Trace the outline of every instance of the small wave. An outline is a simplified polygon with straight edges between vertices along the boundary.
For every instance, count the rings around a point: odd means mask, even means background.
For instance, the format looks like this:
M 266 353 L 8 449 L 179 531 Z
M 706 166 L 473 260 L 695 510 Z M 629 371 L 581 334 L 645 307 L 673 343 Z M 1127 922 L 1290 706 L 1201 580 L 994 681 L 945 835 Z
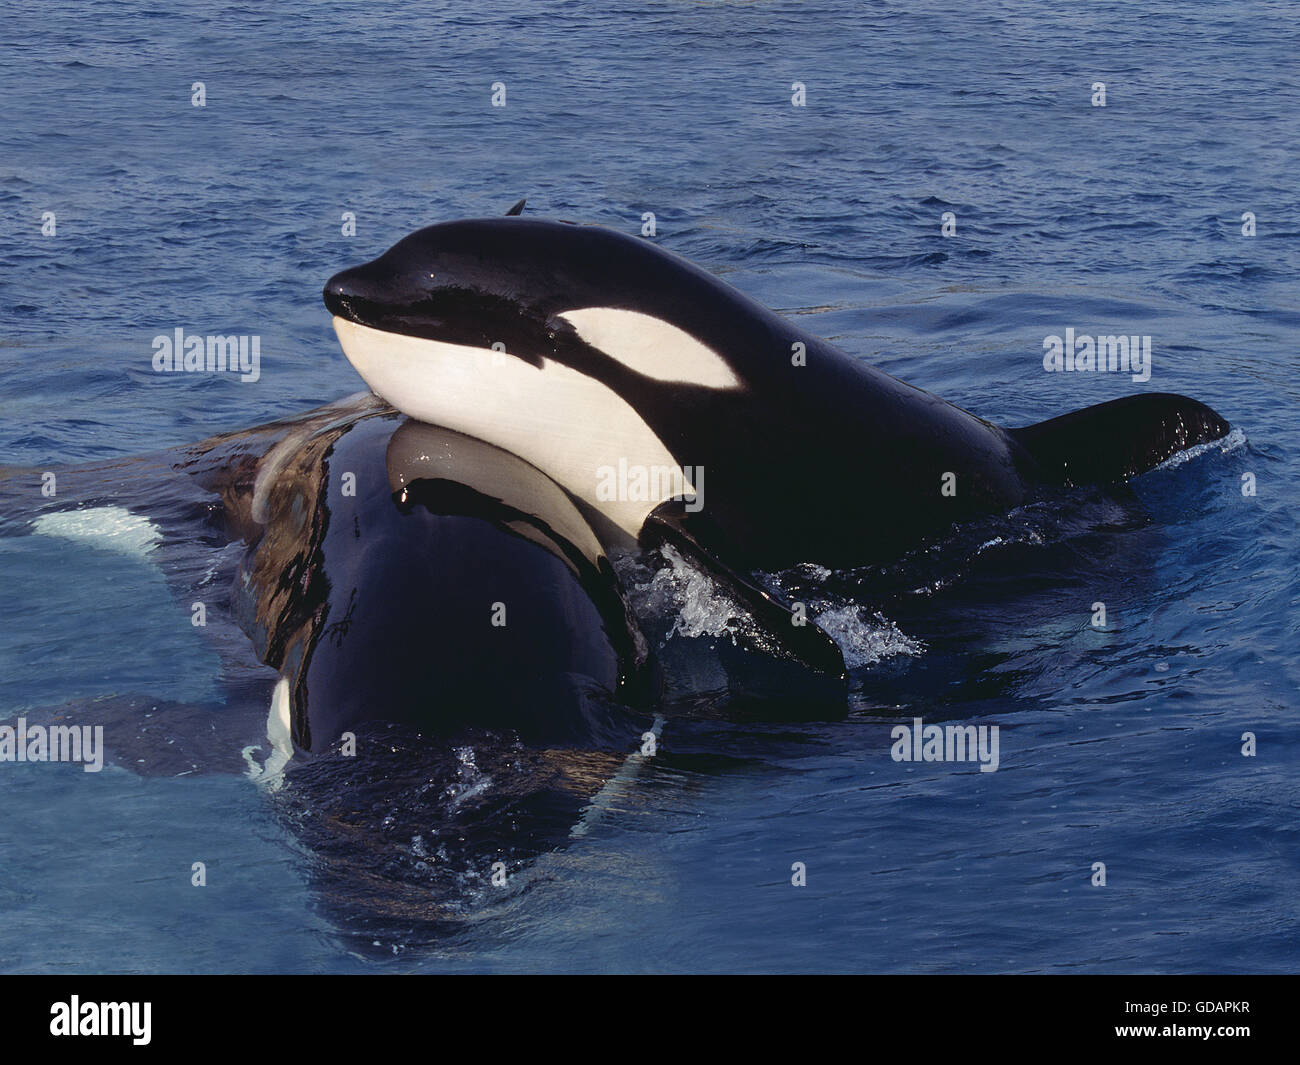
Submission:
M 1225 437 L 1193 446 L 1177 453 L 1154 468 L 1158 470 L 1176 468 L 1216 448 L 1226 454 L 1243 446 L 1248 441 L 1244 432 L 1241 428 L 1234 428 Z
M 1027 544 L 1040 545 L 1045 542 L 1040 531 L 1030 526 L 1025 527 L 1003 535 L 999 534 L 978 544 L 974 550 L 974 555 L 979 555 L 992 548 Z

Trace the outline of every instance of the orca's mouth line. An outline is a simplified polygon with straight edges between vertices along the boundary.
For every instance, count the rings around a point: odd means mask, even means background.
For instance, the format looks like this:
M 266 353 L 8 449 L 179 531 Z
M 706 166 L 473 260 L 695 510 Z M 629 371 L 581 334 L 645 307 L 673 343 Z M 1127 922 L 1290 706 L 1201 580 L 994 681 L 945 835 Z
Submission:
M 400 299 L 379 298 L 373 290 L 350 281 L 346 273 L 330 280 L 323 291 L 323 300 L 333 318 L 380 333 L 476 348 L 512 355 L 534 366 L 541 366 L 542 350 L 549 346 L 545 323 L 530 319 L 517 304 L 504 298 L 488 296 L 469 288 L 450 287 L 434 292 L 415 293 Z
M 357 324 L 390 332 L 406 332 L 402 329 L 403 318 L 400 312 L 349 293 L 332 291 L 328 287 L 324 293 L 324 302 L 332 315 Z
M 426 314 L 406 313 L 403 308 L 380 304 L 354 295 L 340 295 L 326 301 L 327 306 L 334 318 L 383 333 L 405 337 L 453 343 L 442 335 L 449 332 L 448 323 L 440 319 L 431 318 Z

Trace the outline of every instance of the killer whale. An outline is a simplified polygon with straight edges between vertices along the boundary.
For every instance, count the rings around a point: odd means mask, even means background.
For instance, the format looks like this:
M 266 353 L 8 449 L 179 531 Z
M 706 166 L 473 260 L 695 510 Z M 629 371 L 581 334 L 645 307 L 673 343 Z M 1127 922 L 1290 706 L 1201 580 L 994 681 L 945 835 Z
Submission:
M 625 604 L 617 578 L 587 523 L 559 489 L 519 458 L 447 430 L 416 424 L 389 410 L 328 422 L 300 436 L 256 505 L 262 520 L 248 537 L 234 586 L 232 608 L 262 661 L 279 671 L 284 729 L 295 748 L 317 754 L 369 720 L 406 723 L 431 736 L 466 725 L 511 729 L 527 743 L 591 744 L 604 737 L 631 734 L 612 707 L 641 701 L 650 680 L 647 648 Z
M 684 547 L 715 574 L 779 570 L 805 561 L 831 567 L 861 566 L 893 559 L 968 519 L 1013 508 L 1035 498 L 1044 487 L 1117 482 L 1152 468 L 1179 451 L 1227 435 L 1229 423 L 1200 401 L 1163 392 L 1131 396 L 1019 429 L 1005 429 L 880 371 L 800 329 L 705 271 L 647 241 L 595 226 L 510 217 L 447 222 L 417 231 L 374 260 L 330 278 L 322 292 L 343 351 L 373 392 L 407 414 L 488 441 L 529 461 L 631 538 L 645 543 L 664 538 Z M 671 470 L 657 491 L 603 499 L 598 489 L 609 469 Z M 692 468 L 708 471 L 700 491 L 689 481 Z

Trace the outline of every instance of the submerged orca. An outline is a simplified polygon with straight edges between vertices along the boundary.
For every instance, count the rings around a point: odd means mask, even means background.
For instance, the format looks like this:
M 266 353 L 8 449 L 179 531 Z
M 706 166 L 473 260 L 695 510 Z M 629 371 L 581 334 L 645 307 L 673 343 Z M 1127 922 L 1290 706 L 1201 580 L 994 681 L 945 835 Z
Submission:
M 780 570 L 805 561 L 838 568 L 888 561 L 972 517 L 1013 509 L 1051 486 L 1116 482 L 1150 469 L 1182 449 L 1226 435 L 1229 423 L 1197 400 L 1170 394 L 1143 394 L 1095 406 L 1020 429 L 1006 430 L 849 356 L 695 266 L 649 242 L 599 227 L 508 217 L 437 224 L 409 235 L 376 260 L 333 276 L 323 291 L 343 351 L 374 392 L 410 416 L 478 437 L 528 460 L 628 536 L 643 542 L 666 538 L 687 549 L 716 574 Z
M 278 695 L 294 746 L 318 752 L 367 721 L 405 722 L 431 735 L 469 725 L 513 729 L 525 742 L 587 743 L 610 728 L 608 706 L 644 684 L 647 653 L 607 557 L 576 507 L 551 481 L 517 457 L 448 430 L 417 424 L 390 410 L 367 416 L 334 420 L 294 437 L 283 462 L 274 451 L 261 461 L 275 466 L 249 505 L 259 511 L 235 585 L 233 609 L 263 661 L 282 672 Z

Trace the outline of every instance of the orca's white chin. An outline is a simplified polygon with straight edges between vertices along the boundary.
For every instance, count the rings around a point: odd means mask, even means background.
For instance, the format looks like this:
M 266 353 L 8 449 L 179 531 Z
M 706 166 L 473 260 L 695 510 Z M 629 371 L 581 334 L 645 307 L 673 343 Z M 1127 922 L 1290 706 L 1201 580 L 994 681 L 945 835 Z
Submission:
M 500 351 L 392 333 L 334 316 L 334 328 L 347 358 L 374 392 L 407 416 L 484 440 L 527 460 L 580 499 L 592 501 L 607 518 L 636 539 L 649 512 L 665 499 L 695 494 L 680 467 L 690 456 L 677 460 L 631 404 L 603 383 L 553 360 L 544 359 L 540 367 Z M 630 468 L 665 471 L 645 498 L 603 499 L 602 486 L 611 481 L 610 471 Z

